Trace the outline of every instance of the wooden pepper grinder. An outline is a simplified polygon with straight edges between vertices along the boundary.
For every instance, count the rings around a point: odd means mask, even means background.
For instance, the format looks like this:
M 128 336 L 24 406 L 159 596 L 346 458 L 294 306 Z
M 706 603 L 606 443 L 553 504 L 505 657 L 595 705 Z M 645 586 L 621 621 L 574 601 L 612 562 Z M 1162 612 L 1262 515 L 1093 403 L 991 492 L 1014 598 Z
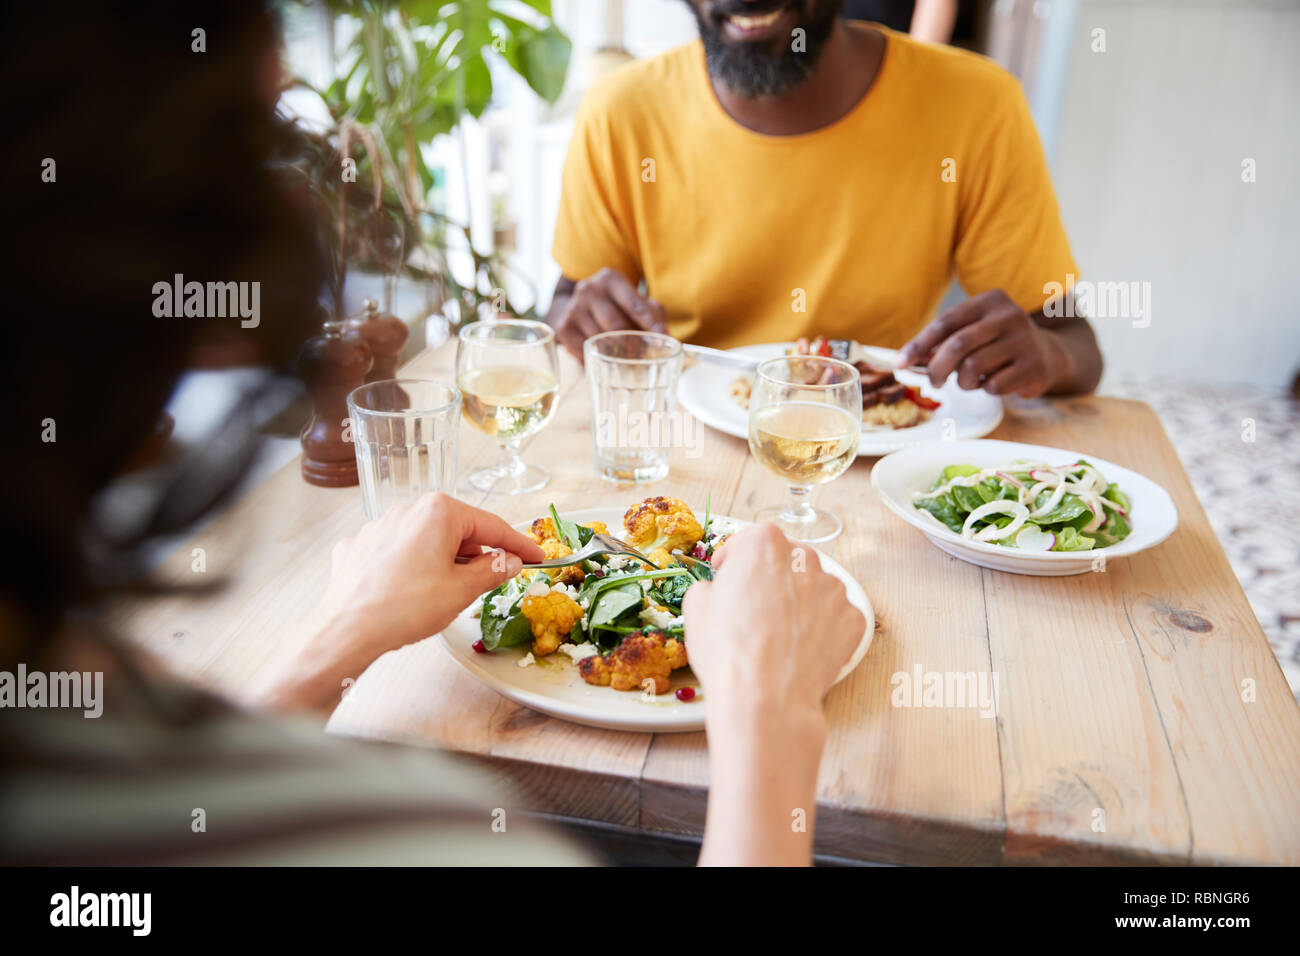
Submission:
M 323 332 L 306 343 L 299 359 L 301 372 L 313 401 L 313 415 L 301 431 L 303 477 L 308 483 L 328 487 L 344 487 L 358 484 L 357 466 L 353 442 L 344 440 L 344 420 L 348 417 L 347 396 L 354 389 L 363 385 L 374 361 L 369 345 L 358 332 L 344 328 L 344 322 L 332 320 L 322 323 Z
M 366 298 L 364 302 L 364 315 L 348 320 L 346 327 L 359 333 L 369 345 L 374 358 L 373 366 L 366 378 L 367 383 L 395 378 L 397 366 L 401 352 L 409 336 L 409 330 L 404 322 L 389 312 L 380 312 L 378 303 L 373 299 Z

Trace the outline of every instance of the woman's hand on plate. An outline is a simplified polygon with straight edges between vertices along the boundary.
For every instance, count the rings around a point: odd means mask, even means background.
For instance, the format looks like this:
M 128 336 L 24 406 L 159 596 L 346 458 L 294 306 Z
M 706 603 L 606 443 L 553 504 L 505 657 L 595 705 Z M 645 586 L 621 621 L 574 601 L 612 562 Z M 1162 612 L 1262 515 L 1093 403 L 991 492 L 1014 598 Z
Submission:
M 439 632 L 480 595 L 518 573 L 522 563 L 545 560 L 540 546 L 496 516 L 441 493 L 433 493 L 408 504 L 398 504 L 333 547 L 330 583 L 305 629 L 306 637 L 287 654 L 274 661 L 253 695 L 256 702 L 283 709 L 320 706 L 336 699 L 346 678 L 356 678 L 379 655 Z M 458 554 L 475 558 L 463 565 L 454 563 Z

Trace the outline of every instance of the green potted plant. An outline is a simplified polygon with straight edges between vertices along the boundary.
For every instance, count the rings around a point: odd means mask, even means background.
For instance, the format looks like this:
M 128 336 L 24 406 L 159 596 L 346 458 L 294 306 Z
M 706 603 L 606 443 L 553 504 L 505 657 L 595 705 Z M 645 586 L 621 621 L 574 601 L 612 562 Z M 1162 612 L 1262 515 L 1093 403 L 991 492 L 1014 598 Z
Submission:
M 487 310 L 530 316 L 532 307 L 519 311 L 504 293 L 503 260 L 495 253 L 475 250 L 466 224 L 454 223 L 428 201 L 435 179 L 422 147 L 454 131 L 466 115 L 480 117 L 492 99 L 493 86 L 487 58 L 496 54 L 545 101 L 554 104 L 563 87 L 572 45 L 551 19 L 551 0 L 452 0 L 397 3 L 384 0 L 332 0 L 326 5 L 344 42 L 333 63 L 333 79 L 321 88 L 295 77 L 292 84 L 314 90 L 327 107 L 332 122 L 324 131 L 287 120 L 279 158 L 285 169 L 298 176 L 322 215 L 323 241 L 334 263 L 335 307 L 341 307 L 342 287 L 349 266 L 390 276 L 403 275 L 433 285 L 435 306 L 451 299 L 456 307 L 444 310 L 460 321 L 471 321 Z M 473 263 L 473 277 L 457 279 L 447 264 L 449 230 L 461 236 Z

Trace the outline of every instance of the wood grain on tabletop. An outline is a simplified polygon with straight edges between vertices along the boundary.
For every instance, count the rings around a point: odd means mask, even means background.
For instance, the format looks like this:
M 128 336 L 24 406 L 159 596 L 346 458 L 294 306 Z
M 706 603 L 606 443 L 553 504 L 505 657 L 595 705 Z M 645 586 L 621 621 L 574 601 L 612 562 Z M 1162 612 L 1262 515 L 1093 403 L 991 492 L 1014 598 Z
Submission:
M 828 696 L 829 734 L 821 769 L 816 833 L 819 852 L 842 857 L 910 863 L 1081 862 L 1300 862 L 1300 711 L 1155 414 L 1142 403 L 1090 398 L 1012 403 L 995 437 L 1078 450 L 1141 472 L 1168 489 L 1179 509 L 1180 529 L 1161 547 L 1083 576 L 1038 578 L 987 571 L 945 555 L 884 509 L 869 487 L 871 460 L 859 460 L 845 475 L 814 493 L 814 503 L 839 513 L 847 531 L 823 549 L 863 582 L 879 622 L 866 660 Z M 528 807 L 578 818 L 694 835 L 702 830 L 708 774 L 704 734 L 620 734 L 554 720 L 506 700 L 472 679 L 431 639 L 383 656 L 360 677 L 329 721 L 332 732 L 442 746 L 468 754 L 521 791 Z M 192 581 L 191 548 L 205 547 L 210 574 L 229 572 L 232 586 L 215 594 L 131 604 L 118 613 L 117 626 L 194 681 L 234 694 L 292 631 L 326 585 L 332 543 L 361 526 L 358 491 L 313 488 L 300 480 L 296 459 L 211 524 L 164 565 L 163 576 Z M 516 522 L 537 517 L 553 501 L 560 511 L 629 504 L 647 494 L 667 494 L 742 519 L 784 496 L 783 485 L 752 462 L 745 442 L 698 425 L 698 445 L 674 452 L 670 477 L 645 489 L 604 484 L 594 474 L 587 392 L 578 365 L 565 357 L 562 396 L 555 420 L 525 447 L 525 459 L 550 469 L 553 481 L 537 494 L 494 499 L 462 488 L 460 496 Z M 970 708 L 893 707 L 891 676 L 921 671 L 998 675 L 997 719 Z M 461 430 L 460 475 L 493 458 L 494 442 L 467 427 Z M 418 355 L 402 374 L 450 379 L 453 348 Z M 1242 701 L 1246 680 L 1254 682 L 1255 702 Z

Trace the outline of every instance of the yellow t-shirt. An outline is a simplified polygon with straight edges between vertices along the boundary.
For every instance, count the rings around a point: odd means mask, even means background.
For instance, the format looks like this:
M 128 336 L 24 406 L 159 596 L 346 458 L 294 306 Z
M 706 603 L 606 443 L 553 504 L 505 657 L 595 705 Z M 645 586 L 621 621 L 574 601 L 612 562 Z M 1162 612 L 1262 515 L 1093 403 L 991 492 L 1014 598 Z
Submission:
M 553 254 L 565 277 L 578 281 L 608 266 L 645 285 L 666 308 L 672 335 L 721 348 L 821 334 L 897 348 L 931 318 L 954 273 L 970 295 L 1000 287 L 1030 313 L 1049 299 L 1042 287 L 1076 272 L 1039 139 L 1018 82 L 995 63 L 972 53 L 913 41 L 905 35 L 874 26 L 886 34 L 885 56 L 872 87 L 847 115 L 828 127 L 806 134 L 773 137 L 748 130 L 726 115 L 711 89 L 699 40 L 618 70 L 585 96 L 566 160 Z

